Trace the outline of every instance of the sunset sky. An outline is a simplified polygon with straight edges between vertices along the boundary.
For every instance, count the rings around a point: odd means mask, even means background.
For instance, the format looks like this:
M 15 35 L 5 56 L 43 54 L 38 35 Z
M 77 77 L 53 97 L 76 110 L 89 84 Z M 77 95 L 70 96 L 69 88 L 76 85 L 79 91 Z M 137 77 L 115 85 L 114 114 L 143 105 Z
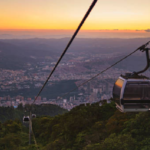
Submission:
M 85 13 L 93 1 L 94 0 L 2 0 L 0 3 L 0 29 L 76 29 L 79 23 L 83 17 Z M 87 30 L 103 30 L 107 29 L 111 30 L 115 29 L 124 30 L 128 29 L 129 30 L 143 30 L 150 29 L 150 0 L 98 0 L 96 5 L 82 28 L 82 29 Z

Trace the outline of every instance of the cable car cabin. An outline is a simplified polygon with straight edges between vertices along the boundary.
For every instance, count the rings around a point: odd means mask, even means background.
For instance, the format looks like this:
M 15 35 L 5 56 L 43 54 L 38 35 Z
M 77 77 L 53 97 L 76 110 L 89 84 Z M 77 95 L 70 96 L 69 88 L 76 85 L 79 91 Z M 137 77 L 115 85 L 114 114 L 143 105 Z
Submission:
M 124 76 L 120 76 L 115 83 L 113 89 L 113 98 L 116 104 L 116 107 L 119 111 L 124 112 L 142 112 L 150 110 L 150 79 L 146 78 L 148 77 L 138 78 L 127 78 Z
M 29 116 L 24 116 L 23 118 L 23 122 L 26 123 L 28 123 L 30 119 L 29 120 Z
M 36 118 L 36 114 L 32 114 L 32 118 Z
M 131 73 L 127 73 L 123 76 L 122 74 L 115 83 L 113 89 L 113 97 L 116 103 L 116 108 L 122 112 L 140 112 L 149 111 L 150 109 L 150 79 L 144 76 L 140 75 L 138 75 L 146 71 L 150 66 L 150 61 L 149 52 L 150 48 L 147 48 L 147 46 L 150 42 L 149 40 L 149 42 L 144 45 L 143 45 L 137 49 L 143 52 L 145 51 L 146 55 L 147 64 L 145 68 L 143 70 L 136 72 Z

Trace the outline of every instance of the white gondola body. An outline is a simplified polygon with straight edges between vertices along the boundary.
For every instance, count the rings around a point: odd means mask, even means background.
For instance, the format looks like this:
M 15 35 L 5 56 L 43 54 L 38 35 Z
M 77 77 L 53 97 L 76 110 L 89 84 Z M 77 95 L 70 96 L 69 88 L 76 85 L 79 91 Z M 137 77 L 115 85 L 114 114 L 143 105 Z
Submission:
M 124 112 L 142 112 L 149 111 L 150 107 L 150 79 L 134 79 L 132 78 L 126 79 L 120 76 L 117 81 L 115 83 L 113 90 L 113 97 L 115 101 L 116 105 L 116 107 L 119 111 Z M 136 84 L 140 86 L 146 85 L 147 89 L 149 93 L 147 98 L 146 99 L 142 99 L 142 97 L 138 97 L 137 99 L 136 95 L 135 98 L 131 97 L 125 97 L 126 94 L 125 91 L 128 84 L 135 85 L 133 84 L 137 85 Z M 117 97 L 116 95 L 115 97 L 116 93 L 115 88 L 116 88 L 118 83 L 117 82 L 121 82 L 119 83 L 120 89 L 120 93 L 118 92 L 118 100 L 116 97 Z M 137 91 L 135 92 L 134 90 L 133 95 L 137 94 L 136 93 Z M 142 100 L 145 101 L 147 102 L 145 103 L 143 103 Z M 122 103 L 123 101 L 124 103 L 124 104 Z M 131 90 L 133 89 L 132 87 Z M 128 103 L 129 102 L 131 103 Z

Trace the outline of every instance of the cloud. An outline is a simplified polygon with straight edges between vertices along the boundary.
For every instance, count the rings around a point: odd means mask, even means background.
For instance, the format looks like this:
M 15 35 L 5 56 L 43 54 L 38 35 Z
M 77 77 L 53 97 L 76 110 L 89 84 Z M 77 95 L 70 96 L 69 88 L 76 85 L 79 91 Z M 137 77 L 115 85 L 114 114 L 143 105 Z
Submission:
M 149 32 L 150 32 L 150 29 L 148 29 L 144 31 Z

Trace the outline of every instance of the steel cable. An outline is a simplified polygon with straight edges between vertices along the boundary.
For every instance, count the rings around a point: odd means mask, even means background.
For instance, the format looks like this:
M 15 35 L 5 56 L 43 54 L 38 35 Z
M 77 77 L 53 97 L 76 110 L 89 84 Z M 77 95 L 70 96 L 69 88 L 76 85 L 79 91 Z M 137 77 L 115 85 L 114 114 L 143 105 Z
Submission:
M 49 75 L 47 79 L 43 85 L 39 92 L 35 98 L 32 104 L 36 101 L 39 95 L 40 95 L 48 81 L 54 72 L 60 62 L 65 54 L 72 43 L 74 39 L 78 33 L 80 29 L 84 23 L 90 13 L 95 5 L 97 1 L 98 0 L 94 0 L 87 12 L 83 18 L 81 22 L 75 32 L 67 45 L 65 49 L 58 60 L 56 64 Z
M 141 46 L 134 51 L 129 54 L 118 61 L 112 65 L 102 71 L 94 76 L 88 80 L 84 82 L 75 88 L 69 91 L 68 93 L 64 94 L 62 96 L 61 95 L 59 99 L 61 99 L 63 97 L 68 95 L 72 92 L 76 90 L 80 87 L 89 82 L 97 77 L 101 74 L 105 72 L 119 63 L 133 54 L 139 50 L 141 50 L 145 48 L 150 42 L 150 41 L 145 44 Z
M 59 64 L 65 54 L 75 38 L 79 31 L 82 26 L 87 18 L 94 7 L 97 1 L 98 0 L 93 0 L 93 2 L 86 13 L 78 27 L 70 40 L 65 49 L 61 55 L 53 69 L 49 75 L 47 79 L 43 85 L 39 92 L 35 98 L 32 104 L 31 103 L 31 108 L 33 104 L 34 104 L 38 97 L 40 95 L 47 83 L 50 78 L 55 71 L 55 70 Z M 30 124 L 31 126 L 30 126 L 32 134 L 33 134 L 33 138 L 34 138 L 35 145 L 37 148 L 38 150 L 38 147 L 35 137 L 34 133 L 32 129 L 32 121 L 31 116 L 30 119 Z

